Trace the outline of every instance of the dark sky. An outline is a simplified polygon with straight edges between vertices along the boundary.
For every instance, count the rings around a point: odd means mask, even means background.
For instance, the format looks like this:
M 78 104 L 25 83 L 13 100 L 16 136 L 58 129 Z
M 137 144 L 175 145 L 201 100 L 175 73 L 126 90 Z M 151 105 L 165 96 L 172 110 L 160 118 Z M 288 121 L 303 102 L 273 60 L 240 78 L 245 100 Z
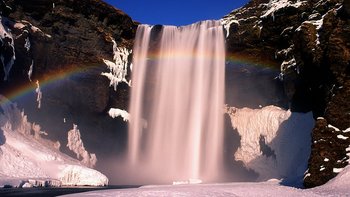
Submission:
M 133 20 L 140 22 L 144 24 L 149 24 L 153 25 L 157 24 L 168 25 L 177 25 L 175 26 L 187 25 L 198 21 L 212 19 L 219 19 L 233 10 L 246 4 L 249 0 L 104 0 L 108 3 L 123 11 L 133 18 Z

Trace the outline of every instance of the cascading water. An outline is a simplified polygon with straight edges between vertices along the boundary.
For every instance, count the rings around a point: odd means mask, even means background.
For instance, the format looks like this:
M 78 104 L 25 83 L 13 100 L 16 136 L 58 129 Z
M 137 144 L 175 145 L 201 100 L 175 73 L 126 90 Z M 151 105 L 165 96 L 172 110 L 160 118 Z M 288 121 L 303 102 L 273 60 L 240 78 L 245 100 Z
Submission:
M 168 26 L 156 26 L 142 25 L 138 27 L 134 49 L 131 102 L 130 107 L 130 121 L 128 147 L 128 162 L 131 168 L 136 170 L 146 180 L 166 181 L 196 179 L 201 179 L 205 181 L 212 180 L 218 175 L 222 165 L 224 87 L 225 57 L 224 34 L 222 24 L 218 21 L 204 21 L 191 25 L 182 27 Z

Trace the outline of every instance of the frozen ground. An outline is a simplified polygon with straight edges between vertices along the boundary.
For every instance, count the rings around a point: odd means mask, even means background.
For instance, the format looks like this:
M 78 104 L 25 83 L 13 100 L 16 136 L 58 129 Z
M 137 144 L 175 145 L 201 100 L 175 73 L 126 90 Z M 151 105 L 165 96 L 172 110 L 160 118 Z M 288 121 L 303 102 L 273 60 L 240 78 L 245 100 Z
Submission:
M 248 196 L 256 197 L 279 196 L 287 197 L 302 196 L 312 197 L 317 196 L 350 196 L 350 190 L 349 186 L 350 180 L 350 169 L 348 165 L 335 179 L 322 186 L 311 189 L 299 189 L 280 185 L 278 180 L 258 183 L 235 183 L 213 184 L 183 185 L 155 186 L 146 186 L 134 189 L 110 190 L 97 191 L 67 195 L 68 196 L 104 196 L 102 197 L 116 196 L 120 197 L 127 196 L 158 196 L 156 197 L 165 196 L 213 196 L 218 197 L 235 196 L 250 197 Z
M 59 151 L 60 142 L 53 142 L 42 137 L 42 135 L 48 135 L 44 130 L 43 132 L 38 124 L 27 122 L 27 116 L 22 112 L 12 103 L 0 95 L 0 183 L 0 187 L 25 187 L 48 186 L 65 186 L 69 185 L 78 186 L 86 185 L 95 186 L 103 186 L 108 184 L 108 180 L 106 176 L 99 172 L 90 168 L 84 166 L 83 163 L 64 154 Z

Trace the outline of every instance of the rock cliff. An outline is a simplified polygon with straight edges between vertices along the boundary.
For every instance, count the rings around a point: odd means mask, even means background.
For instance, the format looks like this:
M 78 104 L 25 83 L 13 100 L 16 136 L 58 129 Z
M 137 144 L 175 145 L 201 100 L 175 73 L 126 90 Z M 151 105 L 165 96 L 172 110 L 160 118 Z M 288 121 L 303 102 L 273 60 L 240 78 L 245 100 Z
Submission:
M 350 106 L 349 102 L 350 94 L 350 80 L 349 76 L 350 66 L 350 21 L 349 2 L 338 0 L 314 0 L 310 1 L 288 0 L 252 0 L 245 6 L 222 18 L 228 33 L 227 42 L 228 53 L 241 54 L 248 57 L 254 62 L 265 61 L 267 60 L 280 69 L 279 79 L 283 82 L 285 93 L 289 100 L 290 107 L 293 111 L 304 112 L 311 110 L 317 120 L 312 136 L 313 140 L 312 151 L 309 163 L 309 170 L 305 177 L 304 186 L 311 187 L 323 184 L 335 176 L 342 168 L 348 164 L 349 140 L 350 135 L 347 131 L 350 126 Z

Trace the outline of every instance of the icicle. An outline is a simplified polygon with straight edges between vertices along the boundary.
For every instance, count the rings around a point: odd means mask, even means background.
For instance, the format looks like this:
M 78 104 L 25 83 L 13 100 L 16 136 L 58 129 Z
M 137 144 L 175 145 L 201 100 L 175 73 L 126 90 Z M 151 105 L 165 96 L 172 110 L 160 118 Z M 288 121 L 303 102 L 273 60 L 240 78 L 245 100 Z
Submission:
M 33 65 L 34 61 L 32 59 L 32 62 L 28 72 L 28 78 L 31 83 L 32 81 L 31 79 L 33 70 Z
M 35 91 L 36 91 L 37 95 L 37 97 L 38 109 L 42 108 L 41 107 L 42 93 L 40 87 L 39 81 L 37 79 L 36 83 L 37 87 Z

